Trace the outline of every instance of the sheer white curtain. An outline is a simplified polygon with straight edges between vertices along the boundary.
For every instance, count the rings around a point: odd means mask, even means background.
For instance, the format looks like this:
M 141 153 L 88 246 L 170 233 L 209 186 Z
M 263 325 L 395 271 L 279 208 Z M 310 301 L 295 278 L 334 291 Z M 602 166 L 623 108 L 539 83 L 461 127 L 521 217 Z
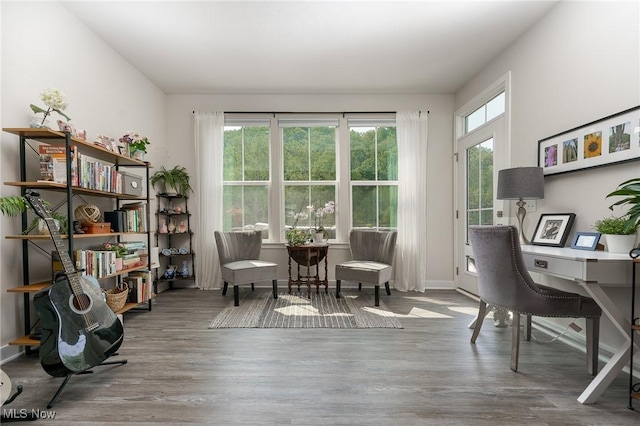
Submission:
M 427 177 L 426 168 L 427 162 L 428 112 L 410 111 L 396 113 L 396 123 L 398 150 L 398 230 L 395 273 L 396 282 L 394 287 L 401 291 L 413 290 L 423 292 L 426 287 L 426 241 L 427 231 L 426 227 L 427 207 L 426 199 L 427 189 Z
M 196 203 L 194 212 L 195 220 L 196 285 L 202 289 L 213 289 L 221 287 L 222 280 L 215 241 L 214 230 L 222 230 L 222 178 L 224 123 L 224 112 L 194 112 L 195 124 L 194 132 L 195 138 L 196 169 L 194 190 Z

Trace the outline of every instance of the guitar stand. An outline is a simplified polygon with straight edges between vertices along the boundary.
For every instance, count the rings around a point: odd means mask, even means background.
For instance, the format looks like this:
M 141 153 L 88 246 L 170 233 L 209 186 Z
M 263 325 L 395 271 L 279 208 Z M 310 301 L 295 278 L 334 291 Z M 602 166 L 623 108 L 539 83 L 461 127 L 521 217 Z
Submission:
M 70 380 L 74 375 L 87 374 L 91 374 L 94 372 L 91 370 L 86 370 L 77 373 L 71 374 L 66 376 L 64 380 L 57 390 L 55 394 L 47 406 L 47 409 L 51 409 L 53 407 L 61 393 Z M 121 360 L 119 361 L 106 361 L 100 364 L 95 366 L 118 365 L 123 365 L 127 363 L 127 360 Z

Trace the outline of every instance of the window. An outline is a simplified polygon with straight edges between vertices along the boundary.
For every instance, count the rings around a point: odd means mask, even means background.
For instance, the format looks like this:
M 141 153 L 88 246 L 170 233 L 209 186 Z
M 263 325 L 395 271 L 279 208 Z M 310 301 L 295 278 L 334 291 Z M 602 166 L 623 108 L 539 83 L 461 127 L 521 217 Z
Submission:
M 285 226 L 311 229 L 319 226 L 315 212 L 330 201 L 336 201 L 336 131 L 337 125 L 320 125 L 312 127 L 286 127 L 286 123 L 281 122 L 282 130 Z M 330 239 L 336 238 L 335 215 L 327 215 L 323 220 L 322 224 Z
M 295 114 L 258 118 L 243 118 L 240 113 L 226 118 L 224 133 L 223 168 L 223 230 L 259 229 L 263 231 L 263 238 L 273 241 L 282 241 L 285 230 L 292 227 L 311 229 L 319 225 L 316 216 L 317 211 L 332 201 L 336 203 L 336 213 L 323 216 L 322 223 L 329 239 L 346 238 L 349 227 L 359 228 L 386 229 L 397 227 L 398 165 L 395 118 L 349 119 L 342 115 L 323 115 L 299 117 Z
M 350 168 L 352 211 L 352 227 L 357 228 L 363 228 L 388 229 L 397 227 L 398 177 L 398 158 L 396 132 L 395 127 L 368 127 L 355 125 L 350 127 Z
M 269 150 L 269 125 L 260 125 L 256 126 L 225 126 L 224 133 L 223 164 L 223 230 L 255 229 L 263 231 L 263 239 L 269 238 L 268 215 L 268 208 L 270 171 L 269 155 L 265 155 Z
M 504 113 L 505 109 L 505 92 L 503 91 L 468 115 L 464 117 L 465 130 L 464 133 L 468 133 L 474 130 L 493 119 Z

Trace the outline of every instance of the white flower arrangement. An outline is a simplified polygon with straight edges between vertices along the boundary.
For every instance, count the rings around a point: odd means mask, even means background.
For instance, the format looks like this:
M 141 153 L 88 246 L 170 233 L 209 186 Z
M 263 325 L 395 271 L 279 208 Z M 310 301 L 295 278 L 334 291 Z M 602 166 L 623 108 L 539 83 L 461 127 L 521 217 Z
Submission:
M 62 112 L 68 107 L 65 95 L 58 89 L 47 88 L 41 92 L 40 98 L 47 108 L 46 110 L 33 104 L 30 105 L 31 110 L 36 114 L 43 113 L 44 115 L 41 122 L 39 123 L 39 127 L 43 127 L 47 118 L 53 111 L 64 117 L 68 122 L 72 119 Z

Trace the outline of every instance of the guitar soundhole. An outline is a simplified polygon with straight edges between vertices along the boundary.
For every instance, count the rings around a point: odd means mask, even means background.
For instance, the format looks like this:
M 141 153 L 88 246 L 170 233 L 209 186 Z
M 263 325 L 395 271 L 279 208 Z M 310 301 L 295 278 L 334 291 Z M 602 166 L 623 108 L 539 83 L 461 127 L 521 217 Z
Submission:
M 71 301 L 73 310 L 77 312 L 82 312 L 86 311 L 90 309 L 92 300 L 87 294 L 82 293 L 76 296 L 72 296 L 72 300 Z

